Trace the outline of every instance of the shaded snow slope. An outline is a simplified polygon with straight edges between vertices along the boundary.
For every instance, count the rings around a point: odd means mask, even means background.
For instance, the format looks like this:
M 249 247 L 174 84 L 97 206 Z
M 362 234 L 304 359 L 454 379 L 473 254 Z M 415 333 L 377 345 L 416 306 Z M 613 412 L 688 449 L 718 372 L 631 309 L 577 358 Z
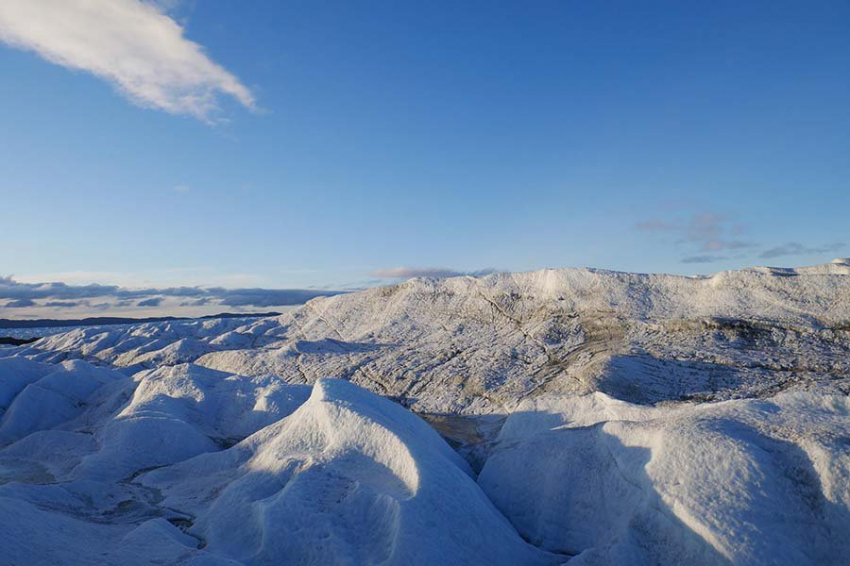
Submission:
M 0 381 L 18 389 L 3 417 L 4 448 L 0 449 L 0 564 L 219 564 L 223 565 L 320 564 L 558 564 L 565 558 L 529 546 L 477 486 L 467 463 L 426 423 L 402 407 L 342 380 L 320 380 L 312 387 L 287 385 L 277 377 L 243 377 L 188 364 L 143 371 L 130 376 L 79 361 L 46 366 L 24 360 L 3 360 Z M 33 397 L 32 390 L 49 392 Z
M 66 361 L 54 367 L 31 363 L 30 367 L 15 367 L 15 362 L 27 362 L 23 359 L 0 359 L 0 375 L 9 376 L 0 382 L 7 393 L 17 389 L 15 396 L 4 410 L 0 408 L 0 445 L 7 444 L 40 430 L 50 429 L 79 415 L 83 412 L 87 400 L 101 387 L 126 379 L 124 374 L 93 366 L 81 360 Z M 24 387 L 18 387 L 26 381 L 30 381 Z
M 206 542 L 206 550 L 249 564 L 293 563 L 306 565 L 361 564 L 554 564 L 563 559 L 538 551 L 521 540 L 511 525 L 500 515 L 471 478 L 468 466 L 429 426 L 403 408 L 341 380 L 319 380 L 310 399 L 290 417 L 264 429 L 228 451 L 205 455 L 142 476 L 139 482 L 164 494 L 164 506 L 185 511 L 198 518 L 188 533 Z
M 757 268 L 693 278 L 574 269 L 409 282 L 347 295 L 317 299 L 286 315 L 252 321 L 226 320 L 163 322 L 118 329 L 82 328 L 0 353 L 0 565 L 97 564 L 119 565 L 414 564 L 843 564 L 850 548 L 850 261 L 838 260 L 830 264 L 799 269 Z
M 620 399 L 641 403 L 695 399 L 722 399 L 768 395 L 795 385 L 838 380 L 846 389 L 850 367 L 850 261 L 838 260 L 830 264 L 800 269 L 755 268 L 703 277 L 631 274 L 587 269 L 570 269 L 437 280 L 421 279 L 346 295 L 315 299 L 291 314 L 249 322 L 221 321 L 161 323 L 114 331 L 85 329 L 50 337 L 18 351 L 43 362 L 82 357 L 132 369 L 189 362 L 241 375 L 274 374 L 291 383 L 311 383 L 324 375 L 347 379 L 380 394 L 397 398 L 422 413 L 508 413 L 520 399 L 555 393 L 585 393 L 598 390 Z
M 787 392 L 765 400 L 738 400 L 712 404 L 649 408 L 616 401 L 601 393 L 579 397 L 544 399 L 523 403 L 508 420 L 479 477 L 479 484 L 526 538 L 543 548 L 578 555 L 569 564 L 618 565 L 660 564 L 839 565 L 850 556 L 850 398 L 833 392 Z

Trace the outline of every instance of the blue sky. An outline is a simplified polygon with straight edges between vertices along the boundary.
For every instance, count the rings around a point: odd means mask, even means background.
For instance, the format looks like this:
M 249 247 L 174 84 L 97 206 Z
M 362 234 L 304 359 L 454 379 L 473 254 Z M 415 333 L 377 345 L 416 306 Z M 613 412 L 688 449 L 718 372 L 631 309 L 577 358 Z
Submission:
M 349 289 L 438 268 L 440 273 L 584 266 L 647 272 L 706 273 L 757 264 L 792 265 L 819 263 L 850 254 L 850 104 L 850 4 L 845 1 L 686 2 L 576 1 L 496 2 L 284 1 L 150 2 L 103 0 L 110 14 L 80 14 L 79 0 L 10 0 L 0 13 L 0 273 L 20 282 L 58 281 L 152 288 L 176 286 Z M 38 37 L 47 13 L 64 29 Z M 151 24 L 142 31 L 130 16 L 140 11 Z

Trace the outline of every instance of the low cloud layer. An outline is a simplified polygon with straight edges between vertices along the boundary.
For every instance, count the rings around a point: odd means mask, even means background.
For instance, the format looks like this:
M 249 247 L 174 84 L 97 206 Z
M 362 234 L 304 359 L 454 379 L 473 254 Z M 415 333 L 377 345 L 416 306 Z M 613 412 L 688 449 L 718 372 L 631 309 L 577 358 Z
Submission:
M 255 108 L 254 95 L 237 78 L 208 57 L 201 46 L 185 38 L 183 27 L 161 11 L 161 4 L 136 0 L 1 0 L 0 5 L 0 41 L 17 48 L 32 51 L 48 61 L 70 69 L 87 71 L 112 84 L 130 100 L 140 106 L 159 109 L 175 114 L 190 115 L 207 122 L 213 122 L 219 110 L 219 99 L 222 95 L 231 97 L 247 108 Z
M 443 278 L 468 275 L 477 277 L 487 275 L 495 272 L 497 270 L 490 268 L 468 272 L 458 271 L 447 268 L 441 268 L 427 267 L 421 268 L 400 266 L 392 268 L 378 270 L 371 273 L 371 276 L 386 279 L 407 279 L 419 277 L 436 278 Z
M 29 299 L 17 299 L 9 302 L 4 305 L 7 308 L 23 308 L 32 307 L 36 305 L 36 303 Z
M 132 289 L 111 285 L 70 285 L 62 282 L 34 283 L 20 282 L 11 277 L 0 277 L 0 318 L 4 318 L 2 309 L 15 309 L 16 312 L 5 314 L 20 316 L 19 310 L 28 309 L 44 310 L 52 309 L 58 312 L 79 310 L 94 311 L 104 311 L 128 309 L 197 308 L 202 307 L 211 310 L 253 310 L 300 305 L 315 297 L 335 295 L 338 291 L 299 289 L 264 289 L 260 288 L 230 289 L 219 287 L 181 287 Z

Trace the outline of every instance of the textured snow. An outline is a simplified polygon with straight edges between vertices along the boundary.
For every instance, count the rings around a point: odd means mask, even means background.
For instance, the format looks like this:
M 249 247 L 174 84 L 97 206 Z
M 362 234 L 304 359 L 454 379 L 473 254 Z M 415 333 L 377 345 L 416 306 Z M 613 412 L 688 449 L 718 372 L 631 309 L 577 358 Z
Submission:
M 241 377 L 187 364 L 142 371 L 131 377 L 82 362 L 64 362 L 61 369 L 35 381 L 16 396 L 3 418 L 4 426 L 23 422 L 32 433 L 0 450 L 0 530 L 12 536 L 0 548 L 0 564 L 173 564 L 469 564 L 557 564 L 564 558 L 529 546 L 478 487 L 469 466 L 430 426 L 401 406 L 342 380 L 320 380 L 312 387 L 285 384 L 277 378 Z M 14 408 L 40 400 L 27 395 L 27 388 L 48 386 L 58 375 L 64 375 L 65 390 L 84 402 L 72 411 L 50 411 L 52 421 L 20 418 Z M 9 428 L 20 437 L 20 425 Z
M 823 392 L 786 392 L 764 400 L 737 400 L 711 404 L 649 408 L 616 401 L 600 392 L 581 397 L 528 401 L 509 417 L 480 475 L 478 483 L 525 537 L 540 547 L 578 555 L 570 563 L 607 565 L 656 564 L 842 564 L 850 553 L 850 400 L 846 395 Z
M 316 300 L 284 316 L 255 320 L 174 321 L 119 328 L 82 328 L 0 353 L 0 564 L 242 564 L 836 564 L 845 564 L 850 545 L 850 260 L 803 268 L 757 268 L 693 278 L 575 269 L 434 280 L 427 279 Z
M 521 399 L 552 393 L 586 393 L 599 390 L 617 398 L 644 403 L 689 399 L 714 400 L 767 395 L 801 383 L 843 380 L 847 388 L 850 354 L 850 261 L 840 260 L 826 265 L 797 269 L 755 268 L 703 277 L 634 274 L 585 269 L 570 269 L 437 280 L 421 279 L 347 295 L 314 299 L 300 309 L 273 319 L 160 323 L 113 331 L 83 329 L 42 339 L 27 350 L 33 360 L 44 361 L 83 358 L 134 370 L 188 362 L 241 375 L 276 375 L 291 383 L 311 383 L 325 375 L 347 379 L 379 394 L 398 399 L 419 412 L 481 414 L 510 412 Z
M 208 551 L 250 564 L 434 564 L 438 563 L 539 564 L 560 562 L 560 557 L 545 554 L 526 544 L 475 484 L 468 466 L 429 426 L 403 408 L 342 380 L 319 380 L 309 400 L 291 416 L 263 430 L 229 450 L 200 457 L 141 476 L 140 482 L 163 493 L 167 507 L 182 509 L 198 518 L 189 532 L 205 542 Z

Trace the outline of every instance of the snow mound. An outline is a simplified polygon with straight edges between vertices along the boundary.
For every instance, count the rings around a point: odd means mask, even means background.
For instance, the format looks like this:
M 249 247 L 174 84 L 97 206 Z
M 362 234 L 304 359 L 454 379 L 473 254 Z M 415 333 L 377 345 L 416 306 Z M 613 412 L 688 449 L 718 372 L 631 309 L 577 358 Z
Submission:
M 188 364 L 141 371 L 131 376 L 74 359 L 50 366 L 24 360 L 3 366 L 21 372 L 6 380 L 20 390 L 12 399 L 0 427 L 7 444 L 0 451 L 0 530 L 10 539 L 0 547 L 0 564 L 208 564 L 213 565 L 410 563 L 556 564 L 564 558 L 529 546 L 478 487 L 466 462 L 427 424 L 401 406 L 342 380 L 318 380 L 313 387 L 288 385 L 275 376 L 243 377 Z
M 52 371 L 46 371 L 42 365 L 0 369 L 5 374 L 1 382 L 7 392 L 27 381 L 31 381 L 18 391 L 0 418 L 0 446 L 22 438 L 35 431 L 49 429 L 69 420 L 83 412 L 86 401 L 97 389 L 106 384 L 127 379 L 123 374 L 105 369 L 95 367 L 83 361 L 77 360 L 63 363 L 56 367 L 48 366 Z M 0 360 L 1 363 L 9 360 Z
M 665 408 L 646 408 L 614 400 L 601 393 L 580 397 L 541 400 L 525 403 L 508 420 L 477 481 L 525 538 L 545 549 L 577 555 L 569 564 L 738 564 L 841 565 L 850 554 L 850 398 L 828 392 L 782 393 L 768 400 L 743 400 Z
M 207 551 L 248 564 L 292 563 L 297 564 L 532 564 L 555 563 L 563 559 L 537 550 L 522 541 L 508 522 L 496 510 L 474 482 L 467 464 L 427 424 L 397 405 L 341 380 L 317 380 L 310 399 L 288 418 L 262 430 L 228 451 L 205 455 L 143 475 L 140 482 L 165 494 L 164 505 L 197 517 L 188 533 L 205 541 Z
M 844 564 L 850 547 L 850 260 L 837 260 L 828 265 L 798 268 L 758 267 L 706 277 L 681 277 L 576 269 L 433 280 L 427 279 L 315 300 L 283 316 L 256 320 L 183 321 L 76 330 L 0 352 L 0 564 L 178 564 L 242 566 L 281 564 L 581 564 Z M 422 415 L 459 449 L 457 453 L 407 406 Z M 477 480 L 460 452 L 482 471 Z
M 52 365 L 39 363 L 20 357 L 0 358 L 0 415 L 6 411 L 14 399 L 27 385 L 36 381 L 55 370 Z
M 57 362 L 66 359 L 86 358 L 122 367 L 152 368 L 162 364 L 172 365 L 194 361 L 197 357 L 217 349 L 216 345 L 211 343 L 212 339 L 227 333 L 238 333 L 246 324 L 245 320 L 235 319 L 214 319 L 197 321 L 187 320 L 147 323 L 133 326 L 113 328 L 106 326 L 85 327 L 43 338 L 35 343 L 21 349 L 40 361 Z
M 94 433 L 100 450 L 86 456 L 74 472 L 76 478 L 95 478 L 115 481 L 146 469 L 172 464 L 206 452 L 213 452 L 235 443 L 265 426 L 280 419 L 295 410 L 309 395 L 309 387 L 288 385 L 273 376 L 247 378 L 185 364 L 139 372 L 133 376 L 133 388 L 129 400 Z

